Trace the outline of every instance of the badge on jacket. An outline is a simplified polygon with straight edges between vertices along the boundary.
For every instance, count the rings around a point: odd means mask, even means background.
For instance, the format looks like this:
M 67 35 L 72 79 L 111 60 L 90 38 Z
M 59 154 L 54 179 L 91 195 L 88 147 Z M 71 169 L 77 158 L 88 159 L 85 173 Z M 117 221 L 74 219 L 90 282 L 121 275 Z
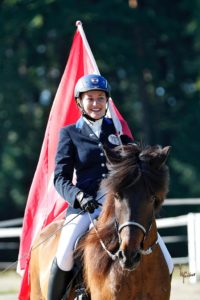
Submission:
M 111 144 L 116 145 L 120 145 L 121 144 L 119 139 L 116 135 L 112 134 L 111 133 L 108 137 L 108 140 Z

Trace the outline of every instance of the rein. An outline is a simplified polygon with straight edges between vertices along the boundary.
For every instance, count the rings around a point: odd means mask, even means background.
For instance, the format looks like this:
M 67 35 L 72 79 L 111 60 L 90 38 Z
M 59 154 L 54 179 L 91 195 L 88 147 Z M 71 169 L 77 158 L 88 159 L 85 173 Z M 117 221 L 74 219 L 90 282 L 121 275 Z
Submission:
M 95 225 L 90 213 L 88 212 L 89 217 L 94 229 L 99 240 L 102 247 L 107 253 L 112 260 L 114 261 L 118 258 L 117 253 L 113 254 L 106 248 L 106 246 L 102 240 L 99 235 L 99 233 Z

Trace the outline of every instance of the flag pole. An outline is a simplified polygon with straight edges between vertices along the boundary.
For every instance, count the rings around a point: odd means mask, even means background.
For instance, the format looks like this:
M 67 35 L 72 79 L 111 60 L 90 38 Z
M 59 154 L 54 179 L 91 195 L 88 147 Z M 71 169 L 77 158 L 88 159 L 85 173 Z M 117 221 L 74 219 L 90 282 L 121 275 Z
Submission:
M 97 65 L 92 52 L 86 37 L 85 33 L 83 29 L 82 23 L 79 19 L 77 22 L 76 20 L 76 25 L 79 31 L 83 41 L 85 47 L 93 65 L 95 72 L 98 75 L 100 75 L 100 72 Z
M 85 33 L 83 29 L 82 23 L 79 19 L 77 22 L 76 20 L 76 25 L 82 38 L 84 45 L 90 58 L 94 68 L 96 74 L 100 75 L 100 72 L 97 65 L 90 47 L 86 37 Z M 123 134 L 121 122 L 119 120 L 113 109 L 112 99 L 110 97 L 109 99 L 109 109 L 108 107 L 109 112 L 114 124 L 116 131 L 118 137 L 121 145 L 122 145 L 122 143 L 120 135 L 122 135 Z

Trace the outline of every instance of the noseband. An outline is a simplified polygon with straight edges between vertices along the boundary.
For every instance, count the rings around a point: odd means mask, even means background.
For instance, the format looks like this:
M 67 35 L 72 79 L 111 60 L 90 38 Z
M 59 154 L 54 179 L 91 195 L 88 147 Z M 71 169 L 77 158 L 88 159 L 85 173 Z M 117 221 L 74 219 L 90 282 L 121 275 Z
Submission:
M 139 228 L 143 231 L 144 235 L 148 234 L 147 233 L 147 232 L 144 226 L 139 223 L 132 221 L 128 221 L 130 222 L 126 222 L 120 225 L 118 229 L 118 234 L 120 234 L 120 233 L 124 227 L 131 226 L 135 226 Z
M 120 237 L 120 233 L 124 227 L 131 226 L 135 226 L 142 230 L 144 234 L 144 237 L 147 236 L 147 235 L 150 231 L 152 226 L 150 225 L 149 229 L 147 230 L 149 231 L 146 230 L 144 226 L 137 222 L 129 221 L 131 222 L 126 222 L 120 225 L 118 229 L 118 234 L 119 242 L 121 241 Z M 148 255 L 152 253 L 155 247 L 158 243 L 158 237 L 154 244 L 147 249 L 146 250 L 142 249 L 140 249 L 140 254 L 144 255 Z

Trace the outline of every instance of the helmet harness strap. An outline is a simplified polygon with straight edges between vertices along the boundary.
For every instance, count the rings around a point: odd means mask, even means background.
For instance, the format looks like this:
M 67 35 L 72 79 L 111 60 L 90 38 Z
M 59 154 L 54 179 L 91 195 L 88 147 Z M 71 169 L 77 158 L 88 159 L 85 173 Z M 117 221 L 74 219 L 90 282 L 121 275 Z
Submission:
M 76 102 L 77 102 L 77 104 L 81 111 L 83 116 L 87 119 L 93 122 L 94 122 L 98 120 L 105 118 L 104 117 L 107 113 L 108 108 L 109 106 L 109 102 L 107 97 L 106 108 L 105 113 L 101 118 L 97 119 L 95 119 L 91 117 L 85 112 L 84 107 L 83 107 L 81 102 L 79 97 Z

